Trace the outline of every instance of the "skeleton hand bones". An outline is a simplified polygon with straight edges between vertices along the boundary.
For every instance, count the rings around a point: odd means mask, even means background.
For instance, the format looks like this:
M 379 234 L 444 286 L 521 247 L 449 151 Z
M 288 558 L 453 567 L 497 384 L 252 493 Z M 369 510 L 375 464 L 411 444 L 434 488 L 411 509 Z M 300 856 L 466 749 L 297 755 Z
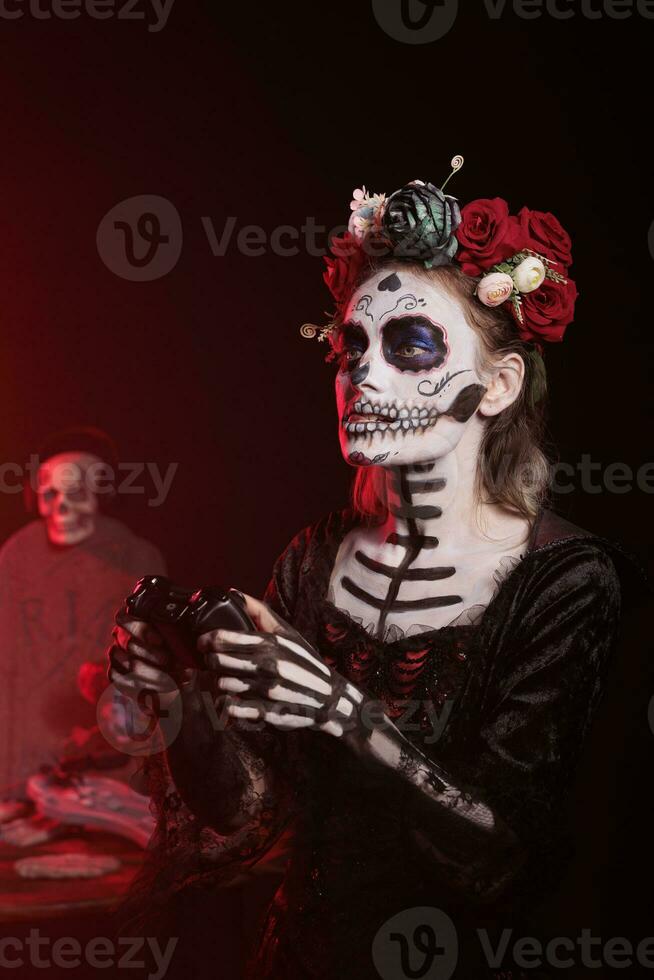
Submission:
M 325 663 L 315 649 L 292 627 L 263 603 L 244 594 L 248 613 L 257 627 L 256 631 L 213 630 L 200 636 L 196 645 L 204 655 L 207 668 L 216 676 L 217 686 L 225 696 L 225 710 L 228 716 L 250 723 L 255 729 L 257 722 L 270 725 L 280 730 L 311 729 L 338 737 L 361 729 L 360 709 L 367 699 L 361 691 Z M 109 678 L 123 694 L 135 698 L 145 689 L 157 692 L 158 700 L 166 704 L 179 690 L 173 677 L 174 659 L 163 637 L 153 628 L 120 612 L 116 618 L 114 644 L 109 652 L 111 664 Z
M 234 718 L 252 721 L 262 721 L 282 730 L 304 728 L 316 730 L 338 737 L 359 725 L 358 709 L 364 699 L 363 693 L 324 662 L 310 644 L 292 627 L 263 603 L 246 595 L 245 600 L 248 613 L 257 626 L 257 632 L 217 630 L 205 634 L 198 639 L 198 649 L 204 654 L 207 667 L 218 674 L 218 687 L 228 695 L 227 712 Z

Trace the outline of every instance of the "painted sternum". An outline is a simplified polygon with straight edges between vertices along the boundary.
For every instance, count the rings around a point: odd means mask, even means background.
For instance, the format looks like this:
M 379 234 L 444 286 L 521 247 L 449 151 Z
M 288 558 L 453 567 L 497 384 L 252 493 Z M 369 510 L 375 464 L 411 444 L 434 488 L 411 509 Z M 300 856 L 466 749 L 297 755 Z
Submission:
M 430 582 L 437 583 L 456 575 L 455 567 L 433 564 L 416 568 L 415 563 L 423 550 L 438 548 L 438 537 L 427 535 L 419 529 L 419 523 L 438 519 L 442 512 L 438 505 L 421 503 L 421 496 L 444 490 L 446 479 L 430 476 L 434 463 L 401 466 L 396 477 L 398 501 L 390 507 L 391 514 L 406 526 L 406 533 L 392 532 L 386 539 L 386 543 L 404 549 L 404 555 L 398 565 L 390 565 L 372 558 L 359 548 L 354 554 L 355 562 L 373 576 L 374 589 L 367 588 L 357 583 L 351 576 L 345 575 L 341 578 L 341 587 L 360 602 L 378 612 L 377 636 L 383 638 L 388 617 L 395 614 L 440 608 L 461 603 L 462 599 L 460 595 L 436 589 L 428 596 L 419 593 L 411 597 L 411 592 L 422 583 Z M 401 588 L 404 596 L 399 598 Z

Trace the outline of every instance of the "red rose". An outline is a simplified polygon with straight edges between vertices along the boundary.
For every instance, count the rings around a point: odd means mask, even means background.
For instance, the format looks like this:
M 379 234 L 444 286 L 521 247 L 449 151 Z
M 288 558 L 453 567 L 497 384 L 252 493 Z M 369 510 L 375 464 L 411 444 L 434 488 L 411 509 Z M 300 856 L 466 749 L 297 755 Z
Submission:
M 531 211 L 524 206 L 519 213 L 518 218 L 525 237 L 530 240 L 528 247 L 550 259 L 559 263 L 566 269 L 572 264 L 572 245 L 570 237 L 554 215 L 537 211 Z
M 522 296 L 522 313 L 525 323 L 519 324 L 513 305 L 509 304 L 517 323 L 520 336 L 526 340 L 557 342 L 562 340 L 566 327 L 572 322 L 578 291 L 575 282 L 569 279 L 565 284 L 546 278 L 542 285 L 532 292 Z
M 366 259 L 365 253 L 350 233 L 346 232 L 343 236 L 333 238 L 330 244 L 333 257 L 325 257 L 326 267 L 323 277 L 334 298 L 339 306 L 344 305 L 350 297 Z
M 462 220 L 456 232 L 460 247 L 455 258 L 466 274 L 472 276 L 478 276 L 490 268 L 520 251 L 527 244 L 522 240 L 524 235 L 517 217 L 510 216 L 508 205 L 502 198 L 482 199 L 471 202 L 462 209 Z

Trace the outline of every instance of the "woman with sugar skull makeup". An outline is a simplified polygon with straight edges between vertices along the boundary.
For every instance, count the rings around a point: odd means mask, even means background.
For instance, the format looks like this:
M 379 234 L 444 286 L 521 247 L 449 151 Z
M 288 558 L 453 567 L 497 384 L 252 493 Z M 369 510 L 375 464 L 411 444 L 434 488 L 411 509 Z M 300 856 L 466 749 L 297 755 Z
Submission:
M 213 887 L 261 857 L 287 828 L 291 851 L 285 878 L 268 912 L 249 968 L 252 978 L 426 976 L 436 954 L 405 910 L 426 907 L 447 911 L 460 935 L 459 977 L 490 976 L 478 962 L 472 932 L 479 924 L 513 926 L 516 908 L 526 908 L 559 873 L 563 812 L 582 744 L 598 702 L 620 618 L 621 578 L 629 579 L 631 562 L 616 546 L 559 518 L 544 506 L 548 469 L 541 447 L 546 387 L 541 344 L 561 340 L 575 308 L 569 237 L 552 215 L 524 209 L 514 217 L 501 199 L 475 201 L 462 210 L 443 189 L 415 180 L 388 197 L 355 191 L 348 234 L 334 241 L 325 276 L 338 305 L 333 321 L 323 329 L 305 324 L 303 335 L 329 341 L 336 377 L 340 443 L 346 461 L 357 468 L 352 505 L 299 532 L 276 563 L 263 603 L 245 597 L 257 632 L 214 631 L 198 640 L 208 668 L 183 683 L 183 733 L 152 766 L 160 815 L 152 863 L 143 883 L 169 931 L 206 910 Z M 166 692 L 171 661 L 165 642 L 149 628 L 119 615 L 111 657 L 114 683 L 132 696 L 144 685 Z M 203 686 L 219 694 L 231 723 L 216 735 L 201 708 Z

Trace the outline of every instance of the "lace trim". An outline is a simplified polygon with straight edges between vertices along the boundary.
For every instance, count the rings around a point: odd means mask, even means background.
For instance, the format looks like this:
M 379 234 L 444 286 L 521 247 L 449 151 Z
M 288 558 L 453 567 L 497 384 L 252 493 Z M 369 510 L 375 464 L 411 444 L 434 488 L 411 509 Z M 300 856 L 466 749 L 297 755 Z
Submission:
M 518 558 L 511 556 L 506 556 L 501 559 L 493 575 L 495 587 L 488 603 L 471 605 L 459 613 L 450 621 L 442 627 L 435 627 L 419 623 L 413 624 L 405 630 L 395 624 L 387 626 L 381 642 L 388 644 L 395 643 L 411 637 L 421 636 L 428 633 L 438 633 L 444 630 L 461 627 L 472 627 L 479 626 L 490 604 L 494 601 L 503 585 L 515 569 L 524 560 L 525 554 Z M 323 602 L 361 628 L 373 638 L 375 638 L 376 626 L 374 622 L 364 623 L 363 618 L 337 606 L 326 598 Z

